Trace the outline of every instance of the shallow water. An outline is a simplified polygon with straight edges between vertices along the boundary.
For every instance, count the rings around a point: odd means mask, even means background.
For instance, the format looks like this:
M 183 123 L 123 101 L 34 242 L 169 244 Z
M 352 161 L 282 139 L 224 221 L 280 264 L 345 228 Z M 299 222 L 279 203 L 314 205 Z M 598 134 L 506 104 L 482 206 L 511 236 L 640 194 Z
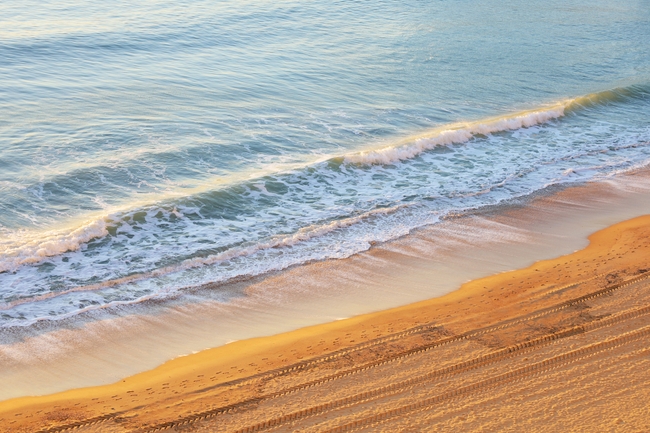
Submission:
M 262 1 L 188 2 L 143 1 L 135 5 L 127 2 L 9 2 L 0 4 L 0 327 L 14 327 L 76 315 L 80 312 L 184 294 L 187 288 L 265 272 L 315 260 L 346 257 L 452 214 L 527 196 L 550 185 L 601 179 L 650 163 L 650 8 L 647 1 L 612 2 L 384 2 Z
M 550 188 L 518 205 L 498 206 L 447 219 L 346 259 L 311 263 L 261 277 L 190 292 L 174 300 L 147 302 L 78 314 L 64 320 L 39 322 L 33 326 L 6 328 L 0 334 L 0 400 L 29 395 L 49 394 L 69 389 L 107 384 L 156 367 L 168 360 L 232 342 L 281 333 L 441 296 L 456 290 L 466 281 L 528 266 L 539 260 L 558 257 L 586 247 L 588 235 L 618 222 L 646 213 L 650 206 L 650 173 L 646 171 L 570 188 Z M 249 348 L 265 340 L 252 339 Z M 215 298 L 227 298 L 228 302 L 213 302 Z

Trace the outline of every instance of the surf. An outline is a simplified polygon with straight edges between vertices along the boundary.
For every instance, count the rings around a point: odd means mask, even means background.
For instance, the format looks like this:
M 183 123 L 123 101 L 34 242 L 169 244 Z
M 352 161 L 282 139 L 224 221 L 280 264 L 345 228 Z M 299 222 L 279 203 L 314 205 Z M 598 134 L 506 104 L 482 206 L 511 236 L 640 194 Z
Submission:
M 579 116 L 583 112 L 612 104 L 621 104 L 650 96 L 650 84 L 637 84 L 584 95 L 532 109 L 470 121 L 446 124 L 425 132 L 403 138 L 392 144 L 344 154 L 310 155 L 304 163 L 277 164 L 258 170 L 250 169 L 227 178 L 220 177 L 208 178 L 192 188 L 176 188 L 159 195 L 148 193 L 107 213 L 79 217 L 66 227 L 46 230 L 5 230 L 5 234 L 0 238 L 0 272 L 14 272 L 22 266 L 36 265 L 54 257 L 83 249 L 91 242 L 103 239 L 128 223 L 129 216 L 143 211 L 157 213 L 157 209 L 166 214 L 175 214 L 177 219 L 184 216 L 175 210 L 178 203 L 212 195 L 244 185 L 249 189 L 260 189 L 268 178 L 277 178 L 310 171 L 317 173 L 322 172 L 328 164 L 346 164 L 352 169 L 376 165 L 389 165 L 407 161 L 439 147 L 464 144 L 470 141 L 510 131 L 522 130 L 558 121 L 567 116 Z M 288 237 L 282 237 L 262 243 L 260 247 L 237 247 L 209 257 L 194 257 L 183 260 L 185 264 L 193 263 L 192 267 L 209 265 L 254 253 L 260 249 L 281 248 L 314 237 L 308 225 Z M 344 221 L 358 221 L 353 217 L 345 217 Z M 173 271 L 160 271 L 163 275 Z M 331 227 L 341 227 L 340 222 Z M 320 229 L 314 229 L 317 234 Z
M 620 102 L 649 95 L 648 85 L 634 85 L 589 94 L 558 102 L 545 107 L 529 110 L 467 122 L 461 122 L 450 124 L 401 140 L 396 144 L 349 154 L 337 159 L 350 164 L 364 165 L 391 164 L 414 158 L 425 152 L 441 146 L 466 143 L 472 139 L 497 133 L 531 127 L 557 120 L 569 114 L 578 114 L 580 111 L 610 103 Z

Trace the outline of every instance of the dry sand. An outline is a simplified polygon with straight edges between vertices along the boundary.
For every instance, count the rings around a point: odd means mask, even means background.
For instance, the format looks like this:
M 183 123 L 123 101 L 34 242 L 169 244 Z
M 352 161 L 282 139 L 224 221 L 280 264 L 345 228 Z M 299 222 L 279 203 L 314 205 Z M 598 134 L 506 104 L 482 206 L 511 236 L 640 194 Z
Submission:
M 106 386 L 78 389 L 47 396 L 14 399 L 0 403 L 0 432 L 66 431 L 91 432 L 164 431 L 287 431 L 341 432 L 346 431 L 650 431 L 650 215 L 623 222 L 591 235 L 589 247 L 569 255 L 536 263 L 525 269 L 503 273 L 469 282 L 446 296 L 401 307 L 273 336 L 237 342 L 170 361 L 155 369 Z

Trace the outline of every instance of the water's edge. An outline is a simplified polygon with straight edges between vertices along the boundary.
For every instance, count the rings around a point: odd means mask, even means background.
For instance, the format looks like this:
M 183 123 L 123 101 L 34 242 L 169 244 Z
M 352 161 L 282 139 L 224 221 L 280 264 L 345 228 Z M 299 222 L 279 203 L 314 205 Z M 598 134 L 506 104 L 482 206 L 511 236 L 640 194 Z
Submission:
M 51 393 L 68 389 L 109 383 L 156 366 L 171 358 L 238 340 L 284 332 L 302 327 L 389 308 L 443 295 L 458 288 L 465 281 L 511 269 L 524 267 L 536 261 L 569 253 L 586 245 L 588 235 L 617 222 L 647 213 L 650 208 L 650 178 L 645 170 L 618 176 L 605 180 L 538 193 L 523 203 L 512 203 L 449 219 L 420 229 L 396 240 L 376 245 L 368 251 L 344 259 L 310 263 L 250 280 L 198 290 L 181 300 L 116 310 L 88 321 L 72 321 L 60 328 L 22 328 L 3 331 L 0 355 L 2 389 L 0 399 Z M 222 302 L 224 292 L 228 301 Z

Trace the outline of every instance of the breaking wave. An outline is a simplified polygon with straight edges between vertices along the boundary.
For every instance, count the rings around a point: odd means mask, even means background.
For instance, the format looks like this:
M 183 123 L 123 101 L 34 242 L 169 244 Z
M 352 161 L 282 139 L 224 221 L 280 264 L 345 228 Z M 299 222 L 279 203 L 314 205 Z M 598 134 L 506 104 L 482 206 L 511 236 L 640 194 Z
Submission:
M 567 104 L 545 110 L 518 114 L 514 116 L 487 120 L 472 123 L 453 125 L 448 129 L 444 129 L 434 132 L 432 136 L 416 138 L 412 144 L 369 151 L 346 156 L 345 162 L 356 164 L 391 164 L 396 162 L 413 158 L 428 150 L 441 146 L 464 143 L 478 135 L 484 135 L 538 125 L 563 116 Z
M 0 244 L 0 273 L 14 270 L 21 266 L 37 263 L 49 257 L 60 255 L 66 252 L 79 250 L 83 245 L 96 238 L 102 238 L 108 234 L 106 223 L 102 218 L 82 224 L 84 225 L 71 231 L 52 231 L 41 233 L 34 237 L 25 232 L 20 232 L 14 235 L 11 239 L 3 240 Z
M 345 163 L 364 165 L 391 164 L 416 157 L 422 153 L 440 146 L 465 143 L 475 137 L 536 126 L 565 116 L 565 114 L 600 105 L 648 95 L 648 90 L 643 86 L 629 86 L 590 94 L 570 99 L 542 109 L 524 111 L 500 117 L 496 117 L 470 122 L 462 122 L 439 128 L 417 137 L 413 137 L 394 146 L 364 151 L 347 155 L 343 159 Z

